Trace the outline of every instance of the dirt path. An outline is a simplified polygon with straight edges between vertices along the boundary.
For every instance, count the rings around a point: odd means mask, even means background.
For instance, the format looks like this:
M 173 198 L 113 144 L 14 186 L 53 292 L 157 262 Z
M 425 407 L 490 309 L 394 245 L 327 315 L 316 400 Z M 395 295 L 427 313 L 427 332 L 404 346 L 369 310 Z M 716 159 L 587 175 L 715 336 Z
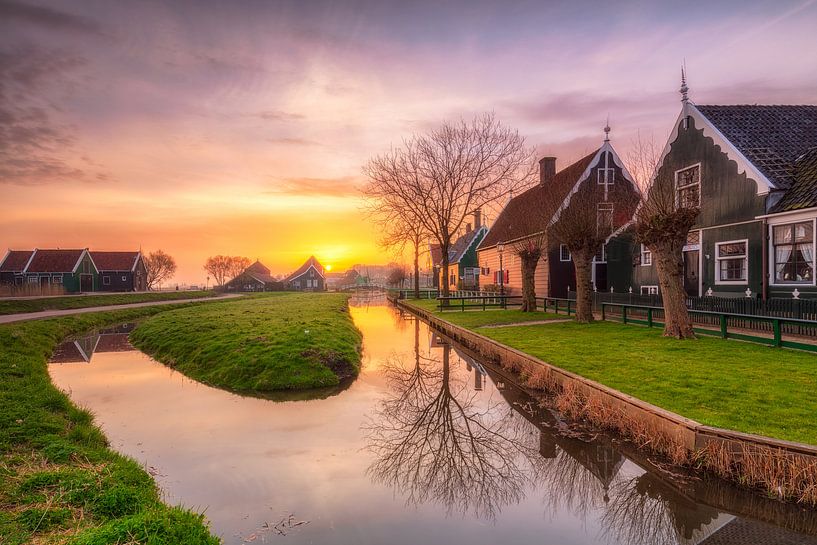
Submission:
M 50 310 L 27 313 L 21 313 L 6 315 L 0 315 L 0 324 L 12 323 L 15 322 L 65 316 L 77 314 L 133 308 L 184 303 L 220 300 L 240 297 L 243 295 L 237 294 L 228 294 L 214 297 L 143 302 L 90 307 L 73 309 L 55 310 Z

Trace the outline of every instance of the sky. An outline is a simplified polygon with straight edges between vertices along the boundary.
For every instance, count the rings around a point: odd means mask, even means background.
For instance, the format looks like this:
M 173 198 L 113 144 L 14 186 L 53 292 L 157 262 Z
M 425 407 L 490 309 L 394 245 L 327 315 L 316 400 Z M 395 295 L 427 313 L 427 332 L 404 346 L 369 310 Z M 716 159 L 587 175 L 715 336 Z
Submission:
M 203 283 L 203 260 L 215 254 L 241 255 L 264 262 L 276 273 L 290 273 L 311 254 L 338 271 L 357 263 L 385 263 L 393 257 L 377 246 L 378 234 L 361 209 L 362 168 L 368 159 L 445 120 L 457 120 L 488 111 L 522 134 L 539 155 L 557 155 L 559 169 L 600 146 L 608 116 L 613 145 L 624 158 L 637 134 L 663 144 L 680 109 L 680 65 L 686 63 L 691 100 L 699 104 L 817 104 L 817 1 L 556 2 L 294 1 L 0 1 L 0 248 L 89 247 L 96 250 L 163 249 L 178 261 L 177 282 Z

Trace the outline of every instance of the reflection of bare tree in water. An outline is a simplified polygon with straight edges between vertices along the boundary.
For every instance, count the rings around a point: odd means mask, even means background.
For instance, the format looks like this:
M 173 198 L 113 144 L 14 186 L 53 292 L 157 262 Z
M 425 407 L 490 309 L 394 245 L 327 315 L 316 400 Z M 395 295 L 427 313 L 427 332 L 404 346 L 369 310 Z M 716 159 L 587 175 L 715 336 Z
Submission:
M 611 489 L 611 500 L 603 517 L 604 526 L 609 537 L 613 537 L 623 543 L 635 545 L 674 545 L 686 543 L 692 543 L 697 534 L 699 539 L 705 537 L 709 532 L 708 525 L 720 515 L 715 509 L 694 502 L 686 498 L 663 483 L 655 476 L 648 472 L 637 477 L 616 483 Z
M 369 446 L 376 458 L 368 470 L 374 481 L 389 485 L 406 496 L 407 502 L 413 504 L 436 502 L 445 505 L 447 512 L 473 513 L 479 517 L 492 518 L 507 504 L 520 501 L 524 496 L 524 488 L 531 477 L 530 462 L 538 457 L 530 425 L 502 403 L 493 404 L 480 410 L 475 402 L 476 392 L 469 391 L 464 383 L 455 384 L 450 369 L 450 345 L 442 346 L 442 363 L 419 356 L 419 322 L 415 326 L 415 364 L 407 368 L 399 358 L 393 358 L 385 368 L 392 395 L 381 403 L 369 426 Z

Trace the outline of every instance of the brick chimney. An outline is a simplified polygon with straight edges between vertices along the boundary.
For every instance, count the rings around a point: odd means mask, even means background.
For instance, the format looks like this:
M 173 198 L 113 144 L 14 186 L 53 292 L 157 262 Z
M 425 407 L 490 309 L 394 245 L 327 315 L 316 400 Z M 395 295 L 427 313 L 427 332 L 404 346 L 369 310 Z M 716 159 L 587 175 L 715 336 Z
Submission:
M 481 226 L 481 210 L 477 209 L 479 210 L 477 210 L 473 212 L 474 222 L 474 228 L 478 230 Z
M 471 223 L 466 223 L 466 234 L 471 232 L 472 228 Z
M 544 185 L 552 179 L 555 175 L 556 171 L 555 167 L 556 161 L 556 157 L 543 157 L 539 162 L 540 185 Z

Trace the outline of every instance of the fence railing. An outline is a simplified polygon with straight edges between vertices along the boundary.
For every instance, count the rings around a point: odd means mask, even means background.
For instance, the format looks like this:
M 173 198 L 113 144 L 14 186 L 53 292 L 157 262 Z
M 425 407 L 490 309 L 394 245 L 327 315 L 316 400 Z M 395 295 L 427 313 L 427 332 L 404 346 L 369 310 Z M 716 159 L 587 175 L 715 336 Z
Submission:
M 766 316 L 704 310 L 689 309 L 696 333 L 724 338 L 739 339 L 779 347 L 785 347 L 817 352 L 817 343 L 804 342 L 810 338 L 817 341 L 817 321 L 775 316 Z M 659 306 L 636 305 L 617 303 L 602 303 L 601 308 L 602 319 L 620 321 L 625 324 L 630 323 L 646 325 L 651 327 L 664 325 L 664 308 Z M 768 333 L 766 336 L 747 333 L 747 331 Z M 786 339 L 786 335 L 794 336 L 800 340 Z
M 452 310 L 480 309 L 484 310 L 488 308 L 508 308 L 509 302 L 512 304 L 518 300 L 521 304 L 522 296 L 492 294 L 488 295 L 458 296 L 437 297 L 439 311 Z

